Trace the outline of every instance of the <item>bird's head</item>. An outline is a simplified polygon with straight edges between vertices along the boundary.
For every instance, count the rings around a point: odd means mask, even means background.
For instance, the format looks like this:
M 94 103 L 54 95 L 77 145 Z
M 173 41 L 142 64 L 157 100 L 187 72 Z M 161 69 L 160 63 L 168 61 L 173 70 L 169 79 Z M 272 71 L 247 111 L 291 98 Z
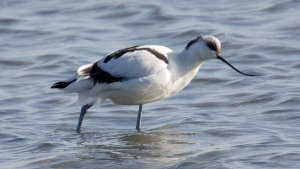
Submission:
M 222 61 L 229 66 L 238 72 L 244 75 L 251 76 L 258 76 L 256 75 L 244 73 L 239 70 L 232 65 L 222 57 L 221 56 L 221 45 L 220 41 L 216 37 L 208 35 L 201 35 L 189 42 L 185 48 L 189 54 L 190 55 L 197 55 L 201 60 L 218 59 Z

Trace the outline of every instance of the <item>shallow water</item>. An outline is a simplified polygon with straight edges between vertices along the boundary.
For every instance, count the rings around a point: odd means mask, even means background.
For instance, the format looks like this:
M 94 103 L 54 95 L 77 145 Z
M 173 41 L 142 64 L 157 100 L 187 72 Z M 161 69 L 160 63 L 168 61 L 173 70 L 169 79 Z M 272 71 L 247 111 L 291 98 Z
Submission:
M 300 51 L 300 19 L 300 2 L 296 0 L 287 0 L 241 1 L 235 0 L 210 2 L 202 0 L 182 1 L 98 1 L 92 0 L 84 1 L 0 0 L 0 7 L 0 89 L 0 155 L 1 168 L 140 168 L 300 168 L 300 118 L 299 109 L 300 97 L 299 93 L 300 67 L 299 57 Z M 85 118 L 81 135 L 75 132 L 80 108 L 76 102 L 76 94 L 65 94 L 49 88 L 54 82 L 67 78 L 81 65 L 95 61 L 115 50 L 137 44 L 161 44 L 179 51 L 199 33 L 216 35 L 222 42 L 223 48 L 222 55 L 234 65 L 245 72 L 263 74 L 259 77 L 248 77 L 240 75 L 219 61 L 210 61 L 205 64 L 190 85 L 177 95 L 164 100 L 145 105 L 142 124 L 143 132 L 134 131 L 138 106 L 117 106 L 108 101 L 91 109 Z

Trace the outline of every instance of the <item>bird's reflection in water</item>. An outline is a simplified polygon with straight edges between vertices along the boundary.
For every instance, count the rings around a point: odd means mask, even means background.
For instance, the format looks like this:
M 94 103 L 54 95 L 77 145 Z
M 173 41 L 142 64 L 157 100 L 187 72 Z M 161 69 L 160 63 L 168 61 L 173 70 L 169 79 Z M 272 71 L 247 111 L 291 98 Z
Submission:
M 145 131 L 139 132 L 135 130 L 127 129 L 120 130 L 108 129 L 95 132 L 84 132 L 79 135 L 77 134 L 71 135 L 70 132 L 65 131 L 66 137 L 66 141 L 76 158 L 90 162 L 92 164 L 100 164 L 98 165 L 109 164 L 106 162 L 110 161 L 109 165 L 113 164 L 116 165 L 121 163 L 125 163 L 129 166 L 135 166 L 141 159 L 145 162 L 151 164 L 151 167 L 157 168 L 161 165 L 172 165 L 193 156 L 199 152 L 199 146 L 196 140 L 198 138 L 197 134 L 190 131 L 182 131 L 174 130 L 166 125 L 164 126 Z M 70 144 L 70 140 L 76 140 L 76 144 Z

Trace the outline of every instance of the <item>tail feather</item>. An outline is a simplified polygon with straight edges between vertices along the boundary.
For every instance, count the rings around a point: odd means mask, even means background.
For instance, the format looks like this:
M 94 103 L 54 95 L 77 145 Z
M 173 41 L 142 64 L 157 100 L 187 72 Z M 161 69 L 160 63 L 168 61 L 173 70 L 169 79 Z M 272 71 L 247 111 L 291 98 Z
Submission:
M 51 88 L 63 89 L 67 87 L 69 85 L 75 81 L 77 80 L 75 79 L 71 81 L 66 82 L 68 81 L 61 81 L 56 83 L 51 86 Z
M 60 81 L 52 85 L 51 88 L 55 88 L 66 91 L 67 92 L 74 92 L 79 93 L 92 88 L 93 86 L 93 82 L 90 78 L 89 76 L 91 68 L 92 68 L 93 64 L 88 64 L 80 67 L 77 71 L 77 75 L 76 75 L 69 79 L 68 80 Z
M 90 78 L 86 77 L 87 78 L 80 78 L 78 79 L 74 82 L 70 84 L 65 88 L 64 87 L 64 91 L 72 93 L 79 93 L 84 91 L 89 90 L 93 87 L 93 82 Z

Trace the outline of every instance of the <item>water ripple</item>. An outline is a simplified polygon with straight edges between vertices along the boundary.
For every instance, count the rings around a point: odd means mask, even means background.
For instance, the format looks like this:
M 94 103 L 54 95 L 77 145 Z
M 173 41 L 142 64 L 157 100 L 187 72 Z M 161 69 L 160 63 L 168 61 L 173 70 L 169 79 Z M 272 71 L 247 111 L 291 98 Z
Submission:
M 300 119 L 298 102 L 300 102 L 299 91 L 299 59 L 300 49 L 298 40 L 300 23 L 297 17 L 299 2 L 295 0 L 278 1 L 270 0 L 253 2 L 232 0 L 228 1 L 219 0 L 214 3 L 206 1 L 142 1 L 134 3 L 127 1 L 104 1 L 98 2 L 93 0 L 64 2 L 56 0 L 44 2 L 40 1 L 2 0 L 0 4 L 1 11 L 0 22 L 0 74 L 2 78 L 0 82 L 0 122 L 0 163 L 7 168 L 182 168 L 299 168 L 299 124 Z M 244 77 L 218 61 L 210 61 L 204 64 L 192 83 L 179 94 L 161 101 L 144 105 L 142 133 L 134 130 L 137 114 L 137 106 L 126 106 L 114 105 L 108 101 L 98 107 L 94 107 L 87 113 L 84 123 L 83 131 L 80 135 L 75 132 L 80 109 L 76 102 L 76 94 L 65 94 L 49 89 L 52 83 L 70 77 L 80 65 L 94 62 L 111 52 L 120 48 L 140 44 L 160 44 L 168 46 L 177 51 L 183 50 L 187 42 L 200 34 L 211 34 L 217 36 L 222 41 L 222 55 L 242 71 L 262 75 L 258 77 Z

